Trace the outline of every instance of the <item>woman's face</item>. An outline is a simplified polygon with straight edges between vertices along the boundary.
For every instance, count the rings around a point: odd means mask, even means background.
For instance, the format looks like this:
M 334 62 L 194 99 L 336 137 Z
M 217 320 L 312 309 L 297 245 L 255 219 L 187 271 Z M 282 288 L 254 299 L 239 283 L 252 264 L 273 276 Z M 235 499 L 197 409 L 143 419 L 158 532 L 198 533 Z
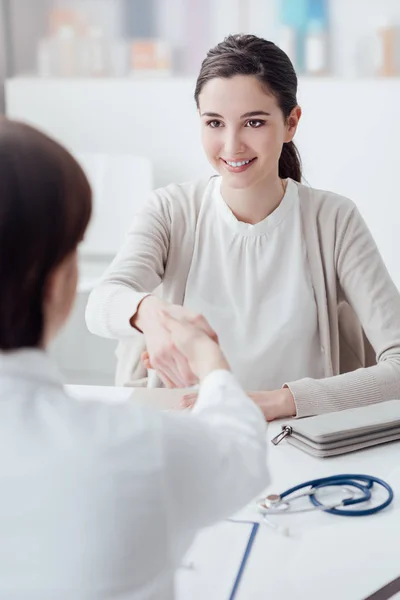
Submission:
M 209 81 L 203 87 L 199 97 L 199 109 L 202 125 L 202 142 L 208 160 L 222 177 L 226 186 L 235 189 L 246 189 L 278 175 L 278 164 L 282 149 L 283 143 L 291 141 L 295 133 L 301 113 L 299 106 L 295 108 L 289 118 L 285 120 L 274 96 L 268 93 L 254 76 L 238 75 L 230 78 L 216 78 Z

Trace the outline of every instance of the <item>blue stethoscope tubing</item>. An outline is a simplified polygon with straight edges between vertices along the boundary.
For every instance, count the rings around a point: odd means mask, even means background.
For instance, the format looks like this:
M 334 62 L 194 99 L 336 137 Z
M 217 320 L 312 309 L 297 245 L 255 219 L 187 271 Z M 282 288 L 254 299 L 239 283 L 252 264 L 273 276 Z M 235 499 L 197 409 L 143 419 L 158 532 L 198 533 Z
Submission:
M 293 487 L 280 494 L 280 499 L 283 500 L 295 492 L 310 486 L 314 493 L 309 495 L 309 499 L 314 506 L 321 509 L 330 514 L 345 516 L 366 516 L 378 513 L 384 509 L 392 502 L 394 495 L 393 490 L 390 485 L 383 480 L 373 476 L 358 474 L 340 474 L 308 481 Z M 387 492 L 388 496 L 386 500 L 377 506 L 355 510 L 337 507 L 324 509 L 322 503 L 315 497 L 315 491 L 323 487 L 336 486 L 351 486 L 359 489 L 364 495 L 353 498 L 346 498 L 341 502 L 341 506 L 350 506 L 366 502 L 371 499 L 373 484 L 381 485 Z

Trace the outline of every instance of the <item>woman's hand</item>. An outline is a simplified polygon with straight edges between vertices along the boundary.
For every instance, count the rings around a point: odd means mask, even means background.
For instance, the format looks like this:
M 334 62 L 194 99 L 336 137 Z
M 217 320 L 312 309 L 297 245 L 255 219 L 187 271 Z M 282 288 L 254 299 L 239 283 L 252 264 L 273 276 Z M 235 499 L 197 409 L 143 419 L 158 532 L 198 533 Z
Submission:
M 296 408 L 293 396 L 288 387 L 274 391 L 265 391 L 249 392 L 248 394 L 261 409 L 265 417 L 266 421 L 271 421 L 282 418 L 290 417 L 294 417 L 296 413 Z M 187 408 L 191 408 L 194 404 L 197 398 L 197 393 L 189 393 L 184 396 L 182 400 L 183 407 Z
M 175 387 L 179 388 L 191 386 L 198 382 L 198 377 L 191 369 L 187 358 L 173 342 L 171 332 L 168 328 L 166 315 L 182 324 L 189 324 L 200 330 L 215 343 L 217 336 L 204 317 L 192 312 L 181 306 L 169 304 L 154 296 L 147 296 L 142 301 L 135 316 L 131 321 L 132 325 L 142 331 L 146 340 L 147 353 L 142 354 L 142 360 L 146 368 L 155 369 L 166 387 Z
M 169 331 L 173 345 L 177 348 L 186 359 L 192 374 L 193 372 L 200 382 L 212 371 L 220 369 L 229 370 L 229 366 L 215 338 L 210 336 L 205 330 L 202 319 L 194 319 L 183 320 L 180 318 L 175 318 L 170 311 L 162 311 L 162 318 L 165 328 Z

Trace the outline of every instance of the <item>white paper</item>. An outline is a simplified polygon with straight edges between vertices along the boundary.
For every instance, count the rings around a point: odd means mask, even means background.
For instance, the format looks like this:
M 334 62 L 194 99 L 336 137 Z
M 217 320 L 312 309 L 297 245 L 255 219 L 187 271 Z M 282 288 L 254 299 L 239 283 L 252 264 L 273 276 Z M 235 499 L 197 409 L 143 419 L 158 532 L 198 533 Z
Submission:
M 253 529 L 253 524 L 240 522 L 224 521 L 200 532 L 191 548 L 186 555 L 176 576 L 176 600 L 229 600 Z
M 83 385 L 65 385 L 65 391 L 71 396 L 79 400 L 90 400 L 114 403 L 124 402 L 130 399 L 135 391 L 135 389 L 124 387 L 103 386 Z
M 176 410 L 183 411 L 180 403 L 184 394 L 192 390 L 188 388 L 171 389 L 159 388 L 142 388 L 86 385 L 66 385 L 65 390 L 71 396 L 80 400 L 94 400 L 112 403 L 119 403 L 129 401 L 166 411 Z

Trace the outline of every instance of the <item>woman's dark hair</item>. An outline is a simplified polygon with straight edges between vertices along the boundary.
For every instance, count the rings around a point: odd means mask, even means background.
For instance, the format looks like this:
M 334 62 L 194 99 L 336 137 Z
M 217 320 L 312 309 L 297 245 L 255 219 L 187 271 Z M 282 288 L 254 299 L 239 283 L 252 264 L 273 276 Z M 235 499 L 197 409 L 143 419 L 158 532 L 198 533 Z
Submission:
M 247 75 L 256 77 L 266 90 L 273 95 L 276 99 L 285 119 L 289 117 L 290 113 L 297 105 L 297 76 L 291 61 L 285 53 L 273 43 L 253 35 L 231 35 L 209 51 L 202 64 L 196 85 L 194 97 L 198 108 L 199 106 L 199 96 L 204 85 L 210 80 L 216 78 L 230 78 L 237 75 Z M 300 157 L 294 142 L 284 143 L 279 162 L 279 177 L 284 178 L 289 177 L 300 183 L 302 174 Z
M 43 305 L 47 280 L 56 267 L 74 250 L 82 239 L 91 215 L 92 199 L 91 189 L 84 172 L 68 151 L 51 139 L 28 125 L 0 118 L 0 350 L 6 351 L 26 347 L 37 347 L 42 341 L 44 322 Z

